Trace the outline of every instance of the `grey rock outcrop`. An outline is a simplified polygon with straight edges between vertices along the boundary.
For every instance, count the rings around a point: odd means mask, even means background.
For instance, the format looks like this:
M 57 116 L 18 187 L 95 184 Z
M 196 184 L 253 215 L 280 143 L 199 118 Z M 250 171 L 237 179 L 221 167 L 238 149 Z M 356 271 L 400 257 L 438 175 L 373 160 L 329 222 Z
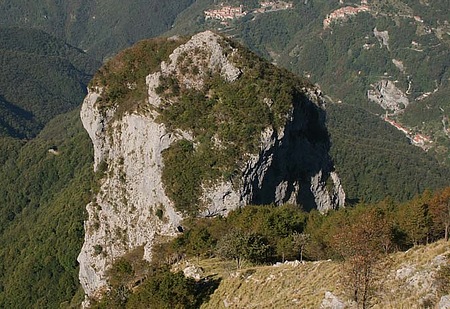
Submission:
M 201 268 L 194 265 L 187 265 L 183 270 L 185 277 L 192 278 L 196 280 L 200 280 L 204 275 L 204 271 Z
M 179 139 L 194 140 L 190 131 L 168 130 L 165 124 L 155 121 L 162 99 L 156 90 L 162 78 L 169 76 L 176 79 L 187 88 L 202 88 L 204 75 L 219 73 L 222 78 L 231 84 L 243 73 L 231 60 L 238 51 L 218 35 L 208 31 L 194 36 L 186 43 L 179 46 L 171 53 L 167 62 L 162 62 L 159 71 L 146 75 L 147 99 L 148 108 L 123 112 L 118 118 L 116 106 L 101 106 L 101 98 L 104 88 L 91 88 L 83 103 L 81 111 L 82 122 L 94 145 L 94 169 L 100 176 L 99 189 L 92 201 L 87 205 L 88 219 L 85 223 L 85 240 L 78 258 L 80 265 L 80 282 L 87 296 L 85 306 L 91 298 L 97 298 L 108 289 L 106 277 L 107 270 L 117 258 L 138 247 L 144 247 L 143 259 L 151 260 L 153 246 L 160 238 L 173 236 L 180 232 L 179 226 L 184 214 L 178 212 L 166 193 L 162 180 L 162 172 L 164 168 L 163 152 Z M 345 195 L 328 153 L 330 144 L 324 124 L 325 119 L 320 92 L 316 89 L 305 89 L 301 103 L 294 103 L 282 130 L 267 129 L 261 132 L 259 153 L 249 155 L 249 160 L 241 166 L 239 186 L 226 179 L 211 185 L 202 185 L 200 200 L 207 206 L 199 215 L 205 216 L 226 215 L 230 210 L 249 204 L 290 203 L 302 205 L 306 208 L 317 208 L 321 211 L 344 206 Z M 186 73 L 186 64 L 182 59 L 190 59 L 189 64 L 197 69 L 188 68 Z
M 389 35 L 388 31 L 378 31 L 377 28 L 374 28 L 373 32 L 375 37 L 377 38 L 380 44 L 380 47 L 385 46 L 389 51 Z
M 367 94 L 368 99 L 380 105 L 383 109 L 397 113 L 405 109 L 409 105 L 409 101 L 406 95 L 398 88 L 395 85 L 392 81 L 388 80 L 382 80 L 371 86 L 374 88 L 368 91 Z
M 211 71 L 219 72 L 227 81 L 231 82 L 237 79 L 241 73 L 239 69 L 231 63 L 228 58 L 232 56 L 235 50 L 231 49 L 231 54 L 227 56 L 224 52 L 224 48 L 220 44 L 221 37 L 210 31 L 206 31 L 193 36 L 187 43 L 182 45 L 175 49 L 169 57 L 170 61 L 161 63 L 161 71 L 163 75 L 174 74 L 180 82 L 189 88 L 200 88 L 203 84 L 203 76 Z M 183 74 L 179 68 L 187 55 L 191 66 L 196 66 L 199 70 L 198 74 L 190 75 Z M 198 50 L 201 47 L 202 52 L 192 52 Z
M 326 293 L 325 291 L 325 295 L 320 306 L 320 309 L 343 309 L 346 307 L 344 303 L 340 300 L 333 294 L 331 292 L 327 291 Z
M 130 250 L 139 246 L 144 246 L 144 259 L 151 259 L 151 249 L 156 235 L 175 235 L 181 217 L 174 209 L 171 202 L 164 193 L 161 181 L 162 160 L 161 152 L 169 146 L 177 137 L 167 133 L 163 125 L 157 124 L 150 118 L 143 115 L 131 114 L 126 116 L 119 122 L 110 122 L 95 111 L 95 101 L 96 95 L 89 94 L 84 102 L 81 113 L 84 125 L 94 144 L 95 169 L 99 172 L 100 166 L 104 164 L 105 176 L 101 181 L 99 192 L 87 207 L 89 217 L 85 224 L 85 241 L 78 259 L 80 263 L 80 280 L 86 294 L 93 298 L 99 296 L 106 285 L 105 271 L 115 259 Z M 164 217 L 160 219 L 155 215 L 158 210 L 162 211 Z
M 445 295 L 440 298 L 437 308 L 442 309 L 450 309 L 450 295 Z

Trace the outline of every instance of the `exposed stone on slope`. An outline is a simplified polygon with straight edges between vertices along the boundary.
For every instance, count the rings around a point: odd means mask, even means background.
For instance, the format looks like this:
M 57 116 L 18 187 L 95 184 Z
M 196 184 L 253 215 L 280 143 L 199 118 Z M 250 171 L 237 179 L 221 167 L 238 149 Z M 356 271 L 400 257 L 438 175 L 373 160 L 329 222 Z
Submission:
M 175 74 L 178 80 L 188 88 L 200 88 L 203 84 L 204 75 L 210 73 L 207 71 L 213 72 L 218 71 L 227 81 L 231 82 L 237 79 L 241 73 L 239 69 L 234 66 L 228 58 L 236 51 L 230 48 L 231 52 L 229 56 L 219 42 L 222 38 L 210 31 L 206 31 L 195 35 L 186 43 L 175 49 L 170 56 L 170 62 L 161 62 L 161 71 L 163 75 Z M 197 67 L 199 71 L 197 74 L 186 74 L 180 71 L 180 68 L 183 67 L 183 61 L 189 58 L 189 68 Z
M 385 46 L 389 51 L 389 35 L 388 31 L 378 31 L 377 28 L 374 28 L 373 32 L 375 37 L 377 38 L 380 44 L 380 47 Z
M 400 292 L 406 294 L 414 295 L 418 300 L 420 307 L 426 307 L 428 303 L 436 303 L 437 289 L 436 275 L 441 266 L 448 264 L 448 259 L 445 252 L 437 255 L 430 254 L 428 257 L 424 252 L 416 253 L 412 252 L 411 255 L 416 254 L 416 258 L 409 257 L 407 262 L 402 263 L 399 268 L 392 270 L 390 274 L 387 275 L 387 280 L 393 280 L 395 288 L 390 292 L 394 294 Z M 402 255 L 408 255 L 408 251 L 412 251 L 416 248 L 412 248 Z M 424 261 L 419 261 L 419 254 Z M 417 251 L 425 249 L 423 248 L 417 248 Z
M 334 295 L 331 292 L 327 291 L 321 304 L 320 309 L 343 309 L 346 307 L 345 304 Z
M 393 111 L 395 114 L 403 110 L 409 105 L 409 101 L 406 95 L 398 88 L 395 85 L 392 81 L 386 80 L 382 80 L 373 85 L 372 84 L 373 89 L 367 92 L 368 99 L 376 103 L 386 110 Z
M 193 265 L 188 264 L 183 270 L 184 275 L 189 278 L 192 278 L 196 280 L 200 280 L 204 275 L 204 273 L 202 269 L 200 267 Z
M 437 307 L 439 309 L 450 309 L 450 295 L 445 295 L 441 297 Z
M 403 73 L 405 73 L 405 67 L 402 61 L 401 60 L 393 59 L 392 58 L 392 63 Z
M 87 208 L 89 217 L 85 224 L 85 242 L 78 258 L 80 265 L 80 281 L 88 298 L 96 298 L 107 289 L 106 271 L 118 257 L 137 247 L 144 246 L 144 259 L 150 260 L 152 247 L 160 236 L 174 236 L 184 215 L 175 209 L 174 202 L 169 199 L 162 181 L 162 175 L 164 167 L 163 152 L 171 147 L 173 143 L 182 139 L 195 142 L 194 133 L 174 128 L 168 129 L 165 124 L 156 121 L 161 106 L 167 103 L 157 90 L 164 78 L 176 79 L 179 84 L 186 88 L 203 89 L 205 76 L 218 73 L 227 83 L 233 83 L 244 73 L 231 61 L 239 51 L 222 38 L 211 32 L 205 32 L 194 36 L 186 43 L 174 49 L 166 61 L 161 62 L 160 70 L 149 72 L 145 79 L 147 98 L 145 107 L 138 109 L 120 110 L 120 117 L 116 117 L 121 104 L 117 101 L 107 105 L 102 98 L 103 88 L 91 89 L 82 106 L 81 119 L 94 145 L 94 168 L 101 176 L 99 191 Z M 318 208 L 323 211 L 344 205 L 345 196 L 328 154 L 329 142 L 324 123 L 324 112 L 321 108 L 321 93 L 316 89 L 303 89 L 302 98 L 292 102 L 292 108 L 284 118 L 286 122 L 281 129 L 267 128 L 261 133 L 259 152 L 245 155 L 249 159 L 242 164 L 237 172 L 239 181 L 221 178 L 214 182 L 202 182 L 199 200 L 202 205 L 200 216 L 226 215 L 232 209 L 249 204 L 290 203 L 302 205 L 306 208 Z M 276 103 L 272 98 L 264 98 L 264 103 L 269 109 Z M 214 143 L 220 150 L 221 140 L 214 136 Z M 177 97 L 172 97 L 170 104 L 177 104 Z
M 308 137 L 310 133 L 309 123 L 313 118 L 319 121 L 323 116 L 317 108 L 312 104 L 305 104 L 301 107 L 294 104 L 291 116 L 289 117 L 284 130 L 279 133 L 269 129 L 262 133 L 260 153 L 248 160 L 242 174 L 243 180 L 242 196 L 246 204 L 268 204 L 272 203 L 279 204 L 287 203 L 300 204 L 306 209 L 316 208 L 322 212 L 344 205 L 345 194 L 337 174 L 333 172 L 333 167 L 329 156 L 326 143 L 312 143 Z M 321 102 L 320 93 L 312 90 L 308 95 L 316 102 Z M 327 180 L 333 184 L 328 187 L 326 185 Z M 323 134 L 318 127 L 316 134 Z

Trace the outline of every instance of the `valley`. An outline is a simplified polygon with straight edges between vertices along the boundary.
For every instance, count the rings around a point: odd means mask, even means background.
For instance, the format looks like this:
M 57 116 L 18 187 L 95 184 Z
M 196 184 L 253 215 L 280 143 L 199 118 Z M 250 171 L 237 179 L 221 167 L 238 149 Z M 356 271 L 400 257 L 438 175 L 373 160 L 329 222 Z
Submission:
M 334 246 L 341 224 L 348 233 L 359 227 L 351 225 L 372 208 L 389 223 L 390 250 L 379 249 L 380 261 L 391 261 L 386 283 L 390 291 L 376 291 L 369 303 L 376 308 L 444 306 L 448 287 L 436 278 L 447 278 L 448 246 L 442 239 L 448 234 L 445 208 L 450 174 L 450 86 L 449 63 L 450 31 L 447 0 L 371 0 L 215 1 L 211 0 L 106 2 L 68 1 L 30 3 L 20 0 L 0 3 L 0 197 L 0 308 L 77 308 L 91 300 L 92 308 L 138 308 L 153 303 L 158 309 L 176 305 L 173 301 L 182 298 L 184 308 L 288 307 L 293 304 L 307 308 L 356 307 L 356 302 L 340 282 L 348 257 Z M 216 247 L 228 233 L 248 242 L 240 270 L 235 270 L 235 259 Z M 309 241 L 302 253 L 307 262 L 274 266 L 278 261 L 300 259 L 292 246 L 300 236 Z M 204 272 L 196 281 L 175 273 L 187 267 L 171 265 L 178 260 Z M 177 287 L 177 291 L 156 290 L 158 279 Z M 190 41 L 200 33 L 211 33 L 198 47 Z M 313 287 L 322 287 L 318 296 L 309 292 Z M 200 46 L 213 46 L 216 40 L 218 48 L 206 51 Z M 215 39 L 212 33 L 225 35 L 224 39 Z

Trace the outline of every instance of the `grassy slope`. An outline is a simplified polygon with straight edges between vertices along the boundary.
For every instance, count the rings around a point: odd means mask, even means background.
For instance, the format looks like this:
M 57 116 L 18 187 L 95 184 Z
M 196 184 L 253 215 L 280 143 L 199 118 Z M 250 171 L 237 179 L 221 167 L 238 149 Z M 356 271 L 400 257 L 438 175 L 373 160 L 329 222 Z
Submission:
M 294 267 L 290 265 L 251 267 L 235 272 L 230 264 L 224 264 L 216 260 L 204 260 L 199 263 L 207 275 L 214 275 L 222 278 L 220 285 L 207 303 L 202 306 L 203 309 L 212 308 L 319 308 L 322 302 L 326 291 L 331 292 L 341 300 L 348 301 L 348 296 L 341 286 L 343 285 L 341 272 L 342 266 L 339 262 L 331 261 L 307 262 Z M 450 254 L 450 245 L 443 240 L 426 246 L 417 246 L 405 252 L 400 252 L 390 255 L 384 262 L 386 266 L 384 275 L 377 282 L 382 289 L 377 292 L 372 304 L 373 308 L 418 308 L 421 301 L 428 294 L 433 292 L 430 286 L 433 282 L 432 275 L 437 269 L 436 256 Z M 413 268 L 410 274 L 401 279 L 395 277 L 398 269 Z M 350 301 L 348 307 L 353 308 Z M 413 286 L 416 281 L 418 286 Z M 431 300 L 436 301 L 437 297 Z

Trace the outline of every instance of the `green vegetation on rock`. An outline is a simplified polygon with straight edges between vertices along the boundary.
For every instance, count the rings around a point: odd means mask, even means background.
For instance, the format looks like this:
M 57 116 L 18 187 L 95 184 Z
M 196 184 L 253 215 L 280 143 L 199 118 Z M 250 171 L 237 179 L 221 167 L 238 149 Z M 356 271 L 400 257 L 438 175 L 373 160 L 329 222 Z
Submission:
M 218 180 L 230 180 L 235 183 L 239 181 L 240 169 L 249 155 L 258 153 L 260 145 L 261 133 L 268 129 L 280 134 L 288 122 L 295 108 L 299 108 L 308 101 L 304 93 L 303 87 L 308 86 L 307 82 L 257 57 L 244 48 L 239 46 L 239 51 L 232 60 L 242 73 L 235 81 L 229 82 L 217 74 L 204 77 L 204 84 L 201 90 L 183 88 L 176 80 L 170 77 L 162 78 L 158 91 L 164 100 L 158 109 L 159 115 L 156 120 L 165 124 L 170 131 L 180 130 L 192 134 L 193 141 L 182 140 L 175 143 L 164 152 L 163 156 L 165 164 L 162 177 L 167 192 L 177 209 L 189 213 L 195 213 L 203 207 L 198 199 L 202 185 L 208 187 Z M 233 44 L 227 40 L 226 44 Z M 317 139 L 321 138 L 318 133 Z
M 169 40 L 161 38 L 162 39 L 144 40 L 139 42 L 132 47 L 123 51 L 104 65 L 96 74 L 88 86 L 92 88 L 98 87 L 102 89 L 101 97 L 97 101 L 101 109 L 113 107 L 117 107 L 116 113 L 117 117 L 121 116 L 126 111 L 130 112 L 135 110 L 147 103 L 147 89 L 145 77 L 159 69 L 161 61 L 166 61 L 171 52 L 178 46 L 183 43 L 182 39 Z

